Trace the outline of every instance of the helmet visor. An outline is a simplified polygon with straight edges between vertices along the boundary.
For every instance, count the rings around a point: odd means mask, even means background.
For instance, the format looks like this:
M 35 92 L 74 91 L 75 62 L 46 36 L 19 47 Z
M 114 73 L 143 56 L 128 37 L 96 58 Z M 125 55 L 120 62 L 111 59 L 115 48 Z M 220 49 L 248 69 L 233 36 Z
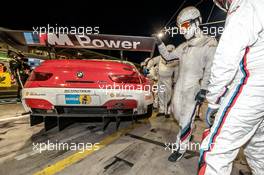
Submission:
M 183 29 L 189 29 L 190 25 L 191 27 L 191 22 L 190 21 L 186 21 L 184 22 L 179 26 Z

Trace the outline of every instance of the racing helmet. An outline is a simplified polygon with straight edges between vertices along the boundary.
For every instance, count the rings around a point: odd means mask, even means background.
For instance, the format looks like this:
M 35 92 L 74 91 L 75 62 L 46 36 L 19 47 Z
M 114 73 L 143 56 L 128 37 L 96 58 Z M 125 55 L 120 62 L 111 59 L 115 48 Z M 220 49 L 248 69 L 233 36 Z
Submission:
M 166 48 L 168 52 L 172 52 L 175 48 L 175 46 L 171 44 L 170 44 L 166 46 Z
M 201 14 L 199 10 L 195 7 L 194 6 L 190 6 L 185 8 L 179 13 L 179 14 L 176 21 L 178 26 L 181 27 L 185 27 L 185 28 L 189 27 L 192 22 L 198 22 L 198 26 L 202 21 Z
M 221 9 L 226 12 L 228 11 L 230 7 L 232 2 L 234 1 L 232 0 L 213 0 L 214 3 Z

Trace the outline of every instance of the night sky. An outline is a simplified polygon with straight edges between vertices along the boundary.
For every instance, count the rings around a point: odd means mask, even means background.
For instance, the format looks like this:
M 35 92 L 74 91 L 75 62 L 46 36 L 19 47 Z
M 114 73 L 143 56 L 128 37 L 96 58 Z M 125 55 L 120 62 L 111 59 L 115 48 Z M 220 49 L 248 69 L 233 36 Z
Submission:
M 32 30 L 32 27 L 41 26 L 47 26 L 47 24 L 53 25 L 57 24 L 59 26 L 89 26 L 93 27 L 98 26 L 100 27 L 100 33 L 105 34 L 131 35 L 140 36 L 149 36 L 163 27 L 168 21 L 179 7 L 183 0 L 174 0 L 136 1 L 138 0 L 120 2 L 116 1 L 104 1 L 100 0 L 92 1 L 48 1 L 42 0 L 44 1 L 38 1 L 30 2 L 22 1 L 11 2 L 0 9 L 9 9 L 8 11 L 0 10 L 0 26 L 5 28 L 25 30 Z M 199 8 L 203 16 L 203 21 L 206 21 L 213 5 L 212 0 L 187 0 L 183 7 L 199 4 L 197 7 Z M 214 20 L 225 19 L 223 14 L 216 6 L 210 21 L 216 21 Z M 183 36 L 178 36 L 173 38 L 167 38 L 166 42 L 169 43 L 178 44 L 183 41 Z M 171 26 L 175 25 L 175 21 L 176 15 L 172 21 L 173 22 Z

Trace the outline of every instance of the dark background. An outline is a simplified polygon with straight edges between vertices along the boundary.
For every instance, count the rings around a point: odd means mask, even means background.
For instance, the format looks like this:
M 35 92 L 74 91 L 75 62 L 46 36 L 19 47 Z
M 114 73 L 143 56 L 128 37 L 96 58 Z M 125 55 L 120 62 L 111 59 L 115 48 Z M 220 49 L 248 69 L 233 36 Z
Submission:
M 28 1 L 23 1 L 7 2 L 7 4 L 2 4 L 2 7 L 0 11 L 0 26 L 2 27 L 19 30 L 32 30 L 32 26 L 48 26 L 46 24 L 62 26 L 89 26 L 93 27 L 98 26 L 100 27 L 100 33 L 105 34 L 131 35 L 140 36 L 148 36 L 160 30 L 164 26 L 177 10 L 184 0 L 171 0 L 139 1 L 135 0 L 131 1 L 106 1 L 101 0 L 91 1 L 54 1 L 44 1 L 36 1 L 32 2 Z M 197 7 L 201 12 L 203 17 L 203 21 L 206 22 L 213 5 L 212 0 L 187 0 L 183 7 L 192 5 Z M 142 61 L 146 54 L 142 55 L 138 55 L 134 53 L 129 53 L 125 52 L 124 56 L 129 58 L 130 61 L 138 62 Z M 225 18 L 225 15 L 215 6 L 210 22 Z M 165 43 L 171 43 L 177 45 L 183 41 L 184 41 L 182 36 L 177 36 L 173 38 L 166 37 Z M 115 56 L 119 53 L 109 51 L 107 53 Z M 171 27 L 175 25 L 175 20 L 177 15 L 173 18 Z

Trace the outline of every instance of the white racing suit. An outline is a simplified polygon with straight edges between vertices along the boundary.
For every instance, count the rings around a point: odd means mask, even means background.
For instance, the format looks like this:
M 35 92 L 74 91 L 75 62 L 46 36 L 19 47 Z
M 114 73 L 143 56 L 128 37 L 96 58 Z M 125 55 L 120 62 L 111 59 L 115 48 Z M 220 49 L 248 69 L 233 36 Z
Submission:
M 179 59 L 179 74 L 174 91 L 174 95 L 172 101 L 172 111 L 174 116 L 179 123 L 180 129 L 177 135 L 175 146 L 180 149 L 178 153 L 183 153 L 186 151 L 192 132 L 193 128 L 194 114 L 196 106 L 195 96 L 199 91 L 201 89 L 207 89 L 211 66 L 212 61 L 215 51 L 217 45 L 217 41 L 213 38 L 201 34 L 200 36 L 189 41 L 185 42 L 179 46 L 171 53 L 167 52 L 164 44 L 160 45 L 159 48 L 160 53 L 166 60 Z
M 149 70 L 149 74 L 146 76 L 153 81 L 153 86 L 157 86 L 156 87 L 158 86 L 157 80 L 158 82 L 158 65 L 156 64 L 152 66 Z M 159 101 L 158 98 L 158 94 L 155 90 L 155 92 L 153 92 L 153 96 L 154 100 L 153 104 L 153 108 L 158 108 L 158 104 L 159 106 L 158 101 Z M 147 66 L 148 62 L 152 59 L 150 58 L 146 58 L 142 63 L 141 61 L 141 65 L 143 68 L 147 68 Z
M 220 105 L 220 107 L 216 115 L 215 121 L 208 136 L 204 140 L 201 147 L 199 166 L 199 175 L 227 175 L 231 173 L 233 160 L 236 158 L 240 147 L 245 146 L 245 153 L 248 163 L 254 175 L 264 175 L 264 81 L 264 15 L 263 17 L 264 4 L 264 0 L 235 0 L 231 5 L 227 19 L 225 29 L 216 52 L 211 72 L 209 90 L 207 97 L 209 103 L 212 108 Z
M 159 113 L 162 113 L 169 114 L 168 107 L 168 105 L 171 100 L 172 92 L 173 79 L 174 74 L 178 74 L 177 73 L 178 67 L 178 61 L 168 61 L 164 60 L 161 56 L 157 56 L 148 61 L 147 68 L 150 69 L 155 65 L 158 65 L 158 83 L 159 91 L 158 89 L 159 108 Z
M 147 77 L 151 79 L 153 82 L 153 86 L 159 87 L 158 86 L 158 65 L 154 65 L 150 70 L 149 68 L 149 73 Z M 158 92 L 156 91 L 154 92 L 153 93 L 154 99 L 153 106 L 154 108 L 158 108 L 159 104 Z

